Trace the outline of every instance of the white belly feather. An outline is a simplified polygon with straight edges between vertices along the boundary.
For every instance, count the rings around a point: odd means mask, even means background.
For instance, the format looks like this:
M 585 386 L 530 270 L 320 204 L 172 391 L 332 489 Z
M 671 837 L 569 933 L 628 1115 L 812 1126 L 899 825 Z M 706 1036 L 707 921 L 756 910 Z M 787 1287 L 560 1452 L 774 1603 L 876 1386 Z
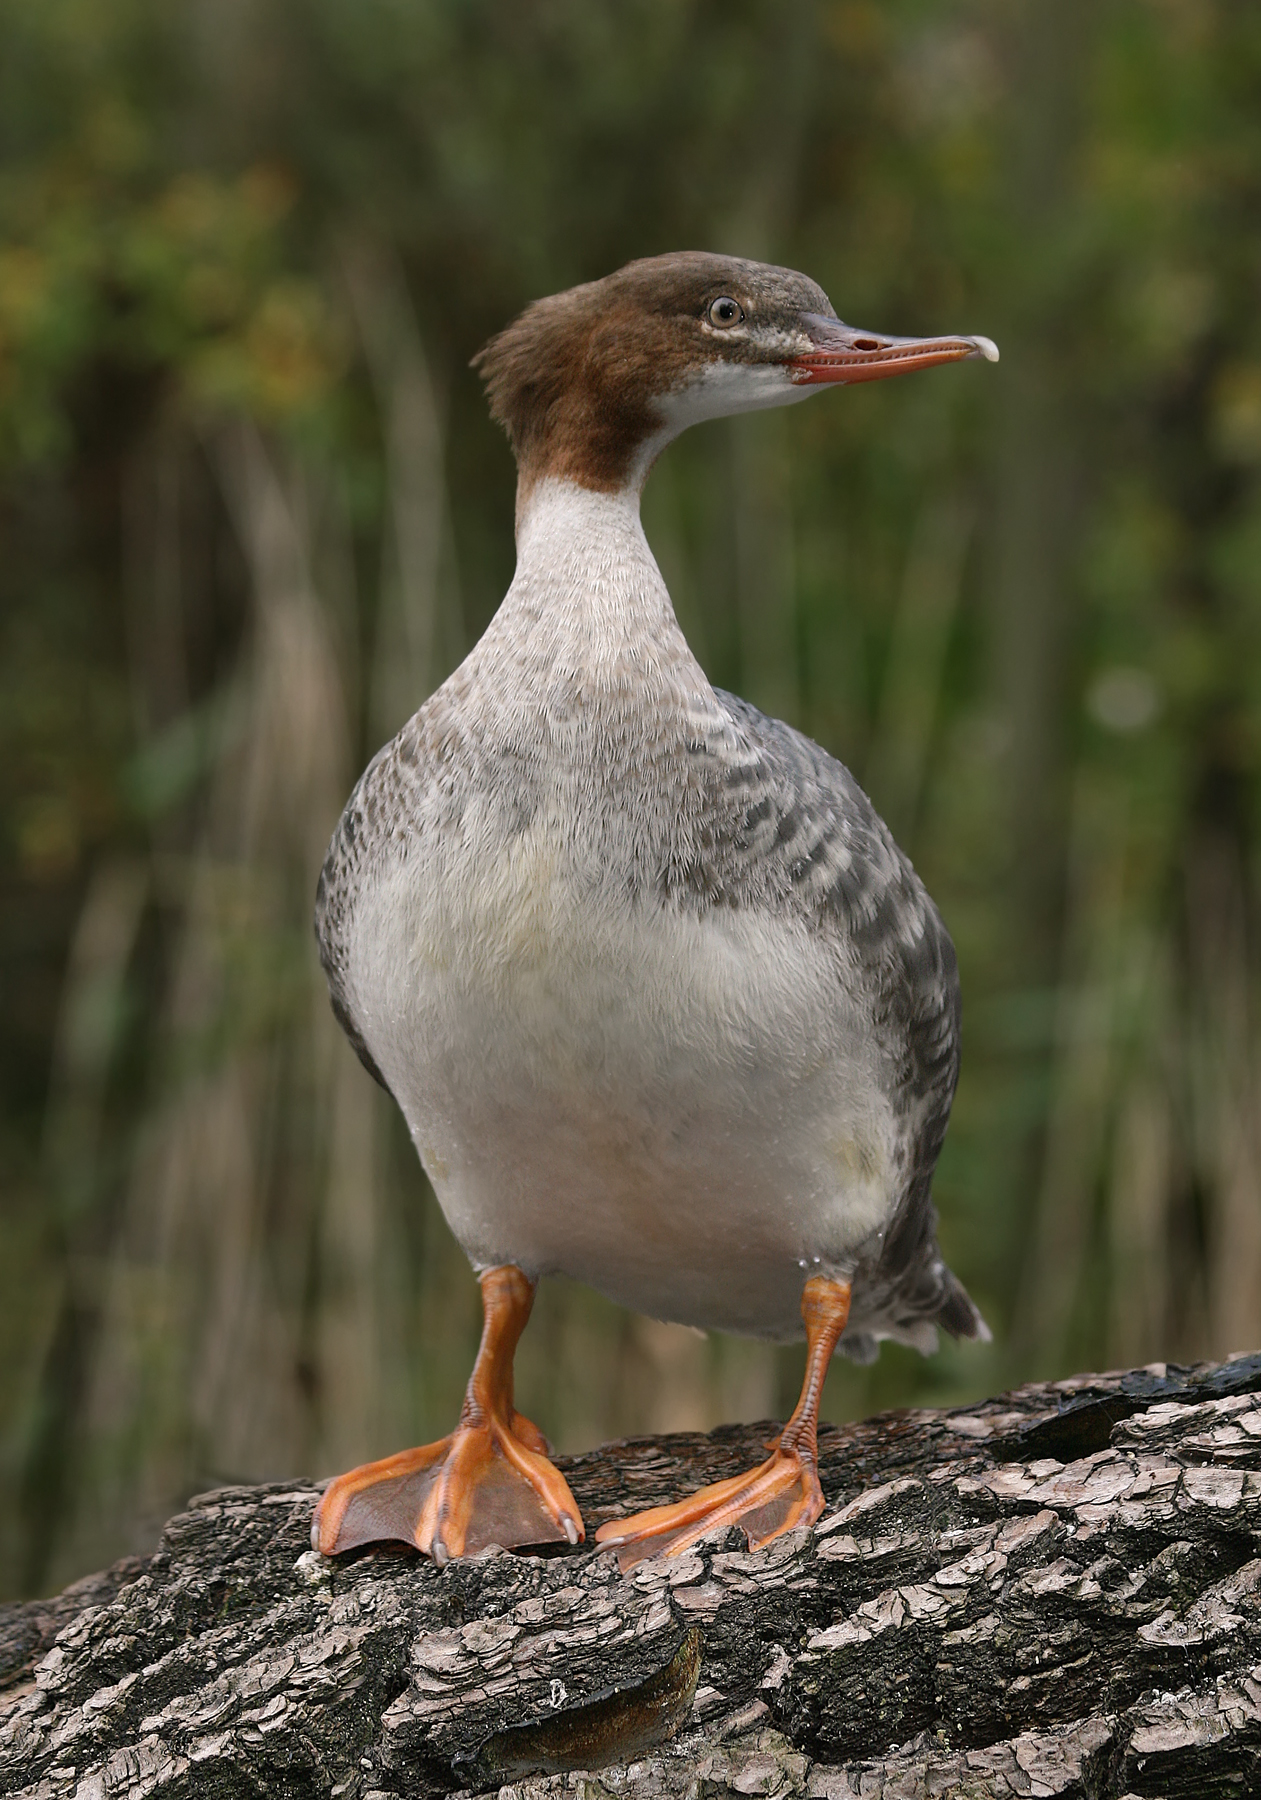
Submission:
M 572 823 L 560 814 L 498 843 L 470 822 L 422 856 L 416 847 L 364 896 L 350 975 L 365 1039 L 400 1104 L 449 1224 L 476 1266 L 512 1261 L 534 1274 L 564 1271 L 637 1310 L 684 1323 L 778 1337 L 797 1337 L 803 1271 L 843 1272 L 855 1248 L 885 1223 L 890 1206 L 894 1124 L 858 1014 L 850 1012 L 828 949 L 800 918 L 721 908 L 699 916 L 627 897 L 624 883 L 575 850 Z

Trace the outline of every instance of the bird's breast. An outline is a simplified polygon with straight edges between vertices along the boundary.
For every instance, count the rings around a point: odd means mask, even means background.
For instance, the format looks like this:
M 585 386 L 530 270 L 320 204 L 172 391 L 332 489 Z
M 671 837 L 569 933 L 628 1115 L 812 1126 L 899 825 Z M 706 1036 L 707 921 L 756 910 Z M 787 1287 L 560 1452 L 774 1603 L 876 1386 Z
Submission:
M 741 1269 L 780 1267 L 765 1294 L 795 1322 L 794 1282 L 819 1243 L 838 1257 L 885 1221 L 891 1189 L 895 1134 L 864 1025 L 826 946 L 804 921 L 751 908 L 683 908 L 631 878 L 632 859 L 606 828 L 596 838 L 579 828 L 588 811 L 556 804 L 509 832 L 466 810 L 458 831 L 436 832 L 397 862 L 364 900 L 356 936 L 356 1008 L 370 1048 L 400 1103 L 450 1223 L 474 1259 L 562 1270 L 657 1314 L 763 1330 L 756 1282 L 742 1311 L 708 1313 L 692 1286 L 713 1293 L 713 1272 L 738 1253 Z

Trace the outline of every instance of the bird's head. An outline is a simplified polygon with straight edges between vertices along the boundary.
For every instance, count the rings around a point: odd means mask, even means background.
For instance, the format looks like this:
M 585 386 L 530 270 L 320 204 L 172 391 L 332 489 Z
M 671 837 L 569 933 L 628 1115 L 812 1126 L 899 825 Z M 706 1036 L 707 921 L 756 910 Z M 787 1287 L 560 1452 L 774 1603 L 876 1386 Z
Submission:
M 901 338 L 857 329 L 839 321 L 824 290 L 799 272 L 746 260 L 697 251 L 639 260 L 597 281 L 536 301 L 480 351 L 474 362 L 486 382 L 492 413 L 506 429 L 517 460 L 522 496 L 543 477 L 566 479 L 601 492 L 640 487 L 659 450 L 687 426 L 701 420 L 803 400 L 821 386 L 870 381 L 966 358 L 998 359 L 998 349 L 984 337 Z

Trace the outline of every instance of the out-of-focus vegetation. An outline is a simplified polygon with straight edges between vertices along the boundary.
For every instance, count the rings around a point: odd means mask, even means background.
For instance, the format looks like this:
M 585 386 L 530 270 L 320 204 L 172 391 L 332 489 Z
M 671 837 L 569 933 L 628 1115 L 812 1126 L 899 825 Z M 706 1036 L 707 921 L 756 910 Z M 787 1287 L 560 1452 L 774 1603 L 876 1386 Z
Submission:
M 958 941 L 965 996 L 965 1070 L 938 1181 L 944 1247 L 993 1323 L 996 1345 L 833 1369 L 833 1416 L 1083 1367 L 1256 1348 L 1261 1292 L 1257 818 L 1261 767 L 1261 12 L 1243 0 L 801 0 L 537 0 L 8 0 L 0 14 L 0 1134 L 0 1592 L 44 1589 L 148 1540 L 183 1494 L 221 1479 L 331 1470 L 449 1429 L 478 1334 L 477 1289 L 432 1202 L 392 1108 L 361 1071 L 328 1013 L 308 920 L 321 851 L 356 773 L 483 629 L 512 573 L 512 466 L 466 364 L 476 347 L 530 298 L 665 248 L 716 247 L 805 268 L 851 321 L 892 332 L 984 331 L 1001 342 L 1000 368 L 967 365 L 692 432 L 653 473 L 643 510 L 685 628 L 712 677 L 807 729 L 852 765 L 915 859 Z M 561 1445 L 786 1408 L 800 1359 L 629 1318 L 579 1288 L 546 1284 L 518 1364 L 521 1401 Z

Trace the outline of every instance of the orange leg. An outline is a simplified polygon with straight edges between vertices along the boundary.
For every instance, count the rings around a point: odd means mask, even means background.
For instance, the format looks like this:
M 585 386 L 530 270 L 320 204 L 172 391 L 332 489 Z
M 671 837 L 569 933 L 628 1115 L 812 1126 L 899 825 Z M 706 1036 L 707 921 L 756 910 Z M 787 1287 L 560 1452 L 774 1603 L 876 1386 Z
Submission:
M 850 1283 L 819 1276 L 805 1282 L 801 1307 L 807 1335 L 807 1364 L 800 1400 L 768 1460 L 747 1474 L 709 1486 L 676 1505 L 652 1508 L 626 1519 L 609 1521 L 598 1529 L 595 1540 L 603 1547 L 616 1550 L 622 1570 L 654 1554 L 679 1555 L 707 1533 L 739 1522 L 753 1550 L 796 1526 L 810 1524 L 821 1515 L 824 1503 L 817 1472 L 817 1434 L 818 1410 L 825 1376 L 837 1341 L 847 1322 L 850 1300 Z
M 438 1442 L 366 1464 L 332 1481 L 322 1497 L 312 1523 L 312 1546 L 329 1556 L 370 1542 L 400 1540 L 413 1544 L 440 1564 L 495 1544 L 510 1547 L 552 1541 L 580 1542 L 585 1534 L 579 1509 L 564 1478 L 547 1458 L 544 1435 L 513 1406 L 513 1355 L 532 1308 L 535 1286 L 519 1268 L 508 1264 L 485 1271 L 480 1277 L 484 1310 L 483 1336 L 456 1431 Z

